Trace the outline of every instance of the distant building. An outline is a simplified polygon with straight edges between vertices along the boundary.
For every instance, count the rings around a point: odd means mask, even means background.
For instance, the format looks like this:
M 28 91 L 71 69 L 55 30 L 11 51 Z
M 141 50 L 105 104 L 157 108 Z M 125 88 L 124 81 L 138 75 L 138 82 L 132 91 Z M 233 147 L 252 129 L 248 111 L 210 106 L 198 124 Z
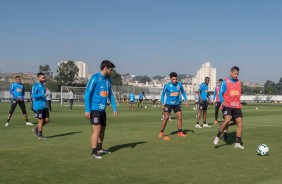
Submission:
M 78 77 L 81 78 L 88 78 L 88 68 L 87 64 L 82 61 L 76 61 L 75 63 L 78 68 L 79 68 Z
M 201 85 L 200 84 L 204 82 L 206 76 L 210 78 L 209 87 L 209 91 L 213 91 L 215 89 L 216 85 L 216 68 L 213 68 L 210 64 L 210 62 L 205 62 L 207 63 L 202 64 L 201 68 L 197 71 L 197 73 L 192 79 L 192 83 L 196 86 L 194 87 L 197 88 Z
M 15 78 L 16 76 L 20 76 L 21 78 L 21 82 L 24 84 L 34 84 L 36 79 L 35 75 L 32 73 L 12 73 L 14 74 L 7 75 L 2 79 L 4 82 L 11 83 L 15 82 Z

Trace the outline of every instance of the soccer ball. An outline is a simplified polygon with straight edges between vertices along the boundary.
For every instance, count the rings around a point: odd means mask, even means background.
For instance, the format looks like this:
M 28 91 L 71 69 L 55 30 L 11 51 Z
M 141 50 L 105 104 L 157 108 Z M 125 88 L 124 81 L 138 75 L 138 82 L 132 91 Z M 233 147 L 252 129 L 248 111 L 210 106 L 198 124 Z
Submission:
M 257 106 L 255 109 L 258 110 Z
M 265 144 L 260 144 L 257 149 L 258 155 L 262 156 L 266 156 L 269 155 L 269 147 Z
M 147 106 L 144 107 L 147 108 Z

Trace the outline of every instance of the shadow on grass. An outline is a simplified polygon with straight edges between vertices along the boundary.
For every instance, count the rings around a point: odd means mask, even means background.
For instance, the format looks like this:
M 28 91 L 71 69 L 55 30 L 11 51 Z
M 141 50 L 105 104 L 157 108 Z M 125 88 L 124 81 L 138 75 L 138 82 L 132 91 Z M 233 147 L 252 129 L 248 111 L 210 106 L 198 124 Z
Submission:
M 65 136 L 72 135 L 79 133 L 83 133 L 80 131 L 78 132 L 72 132 L 61 134 L 54 135 L 50 136 L 47 136 L 47 138 L 52 138 Z
M 135 148 L 137 145 L 146 143 L 148 142 L 137 142 L 133 143 L 130 143 L 117 145 L 113 146 L 108 149 L 110 152 L 114 152 L 124 148 Z
M 228 139 L 223 141 L 226 143 L 221 145 L 216 145 L 215 148 L 219 148 L 223 146 L 232 145 L 236 140 L 236 132 L 231 132 L 229 133 L 228 131 L 227 135 Z M 222 142 L 222 139 L 221 140 Z
M 194 131 L 195 130 L 185 129 L 181 131 L 186 134 L 190 132 L 194 133 Z M 178 131 L 174 131 L 170 133 L 170 135 L 174 135 L 178 133 Z

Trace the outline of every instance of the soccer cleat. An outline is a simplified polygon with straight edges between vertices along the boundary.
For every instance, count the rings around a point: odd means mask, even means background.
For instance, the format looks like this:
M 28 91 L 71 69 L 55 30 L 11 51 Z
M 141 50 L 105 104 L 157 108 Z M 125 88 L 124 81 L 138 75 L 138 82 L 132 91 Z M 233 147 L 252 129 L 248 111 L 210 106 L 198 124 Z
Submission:
M 213 142 L 216 146 L 217 145 L 219 141 L 220 138 L 216 136 Z
M 181 137 L 186 137 L 187 135 L 182 132 L 178 132 L 178 136 Z
M 160 132 L 158 137 L 161 138 L 163 137 L 163 132 Z
M 239 143 L 235 143 L 234 148 L 244 149 L 244 147 Z
M 5 125 L 7 127 L 11 125 L 7 122 Z
M 111 152 L 107 150 L 101 149 L 102 150 L 98 150 L 97 153 L 100 154 L 110 154 Z
M 169 117 L 169 121 L 172 121 L 171 117 L 170 119 Z
M 33 128 L 32 131 L 35 137 L 37 138 L 38 136 L 38 129 L 37 128 Z
M 201 125 L 197 124 L 196 123 L 195 128 L 202 128 Z
M 219 122 L 216 120 L 215 119 L 214 124 L 217 124 Z
M 98 153 L 92 153 L 92 155 L 91 156 L 96 159 L 102 159 L 102 155 L 101 157 Z
M 30 126 L 34 125 L 34 124 L 30 122 L 26 122 L 27 127 L 28 126 Z
M 211 127 L 211 126 L 207 124 L 203 124 L 203 127 Z
M 40 135 L 36 138 L 39 140 L 47 140 L 47 138 L 42 135 Z

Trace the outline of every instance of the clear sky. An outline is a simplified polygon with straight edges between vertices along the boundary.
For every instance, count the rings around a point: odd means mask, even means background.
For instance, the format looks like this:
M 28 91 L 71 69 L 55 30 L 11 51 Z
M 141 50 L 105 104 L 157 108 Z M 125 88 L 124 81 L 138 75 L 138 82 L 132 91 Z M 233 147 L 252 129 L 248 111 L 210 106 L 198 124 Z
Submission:
M 197 69 L 205 62 L 210 61 L 212 66 L 217 68 L 217 73 L 220 78 L 227 76 L 231 67 L 235 65 L 240 67 L 240 80 L 262 83 L 269 79 L 277 83 L 282 75 L 282 0 L 1 0 L 0 5 L 0 72 L 38 72 L 38 66 L 48 64 L 56 71 L 57 63 L 62 60 L 82 60 L 89 64 L 89 73 L 99 72 L 99 65 L 102 59 L 108 59 L 114 62 L 119 73 L 129 73 L 139 75 L 166 75 L 173 71 L 178 73 L 195 74 Z

